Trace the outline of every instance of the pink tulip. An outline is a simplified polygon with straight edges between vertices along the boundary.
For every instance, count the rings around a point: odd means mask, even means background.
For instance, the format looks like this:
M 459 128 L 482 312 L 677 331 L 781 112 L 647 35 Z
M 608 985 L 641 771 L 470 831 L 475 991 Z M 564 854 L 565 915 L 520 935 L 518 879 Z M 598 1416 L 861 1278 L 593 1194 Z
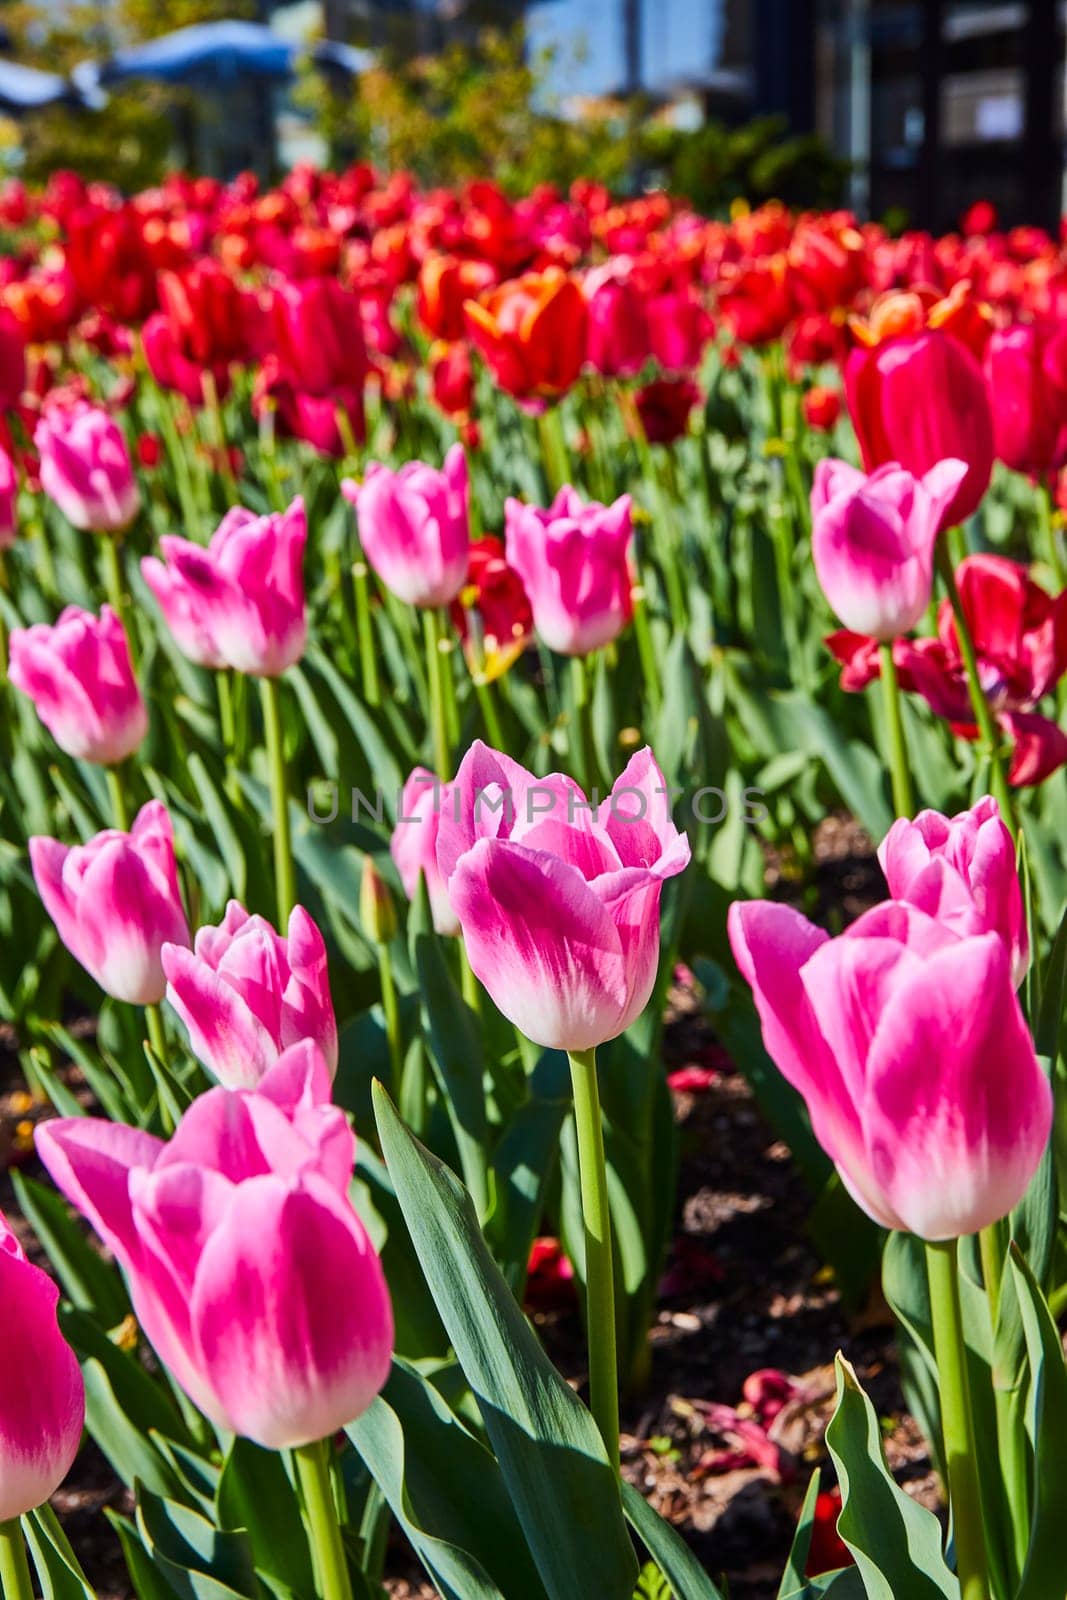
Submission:
M 35 836 L 28 843 L 36 887 L 64 945 L 107 994 L 138 1006 L 160 1002 L 167 987 L 160 955 L 164 944 L 189 944 L 189 931 L 179 891 L 170 817 L 162 803 L 153 799 L 141 809 L 129 834 L 109 829 L 100 833 L 83 846 L 68 847 L 53 838 Z
M 1023 1196 L 1046 1148 L 1051 1126 L 1052 1095 L 1015 995 L 1008 951 L 999 933 L 959 934 L 948 924 L 907 903 L 889 901 L 863 914 L 841 937 L 832 938 L 786 904 L 761 901 L 733 904 L 727 921 L 734 956 L 755 997 L 767 1051 L 807 1104 L 816 1135 L 859 1205 L 880 1224 L 936 1241 L 976 1232 L 1008 1213 Z
M 632 616 L 632 579 L 627 556 L 632 534 L 630 497 L 624 494 L 609 507 L 593 502 L 585 505 L 575 488 L 563 486 L 547 511 L 510 498 L 505 502 L 505 537 L 507 561 L 523 581 L 532 607 L 536 631 L 550 649 L 568 656 L 583 656 L 617 638 Z
M 15 542 L 18 527 L 17 512 L 18 480 L 11 456 L 4 449 L 0 448 L 0 550 L 10 548 Z
M 420 461 L 408 462 L 396 472 L 372 461 L 361 486 L 348 478 L 342 484 L 342 493 L 357 509 L 360 539 L 367 561 L 390 590 L 408 604 L 430 608 L 451 604 L 466 582 L 470 548 L 468 472 L 462 445 L 454 445 L 446 456 L 443 469 L 437 470 Z
M 942 519 L 967 471 L 966 463 L 953 459 L 940 462 L 919 479 L 895 463 L 886 464 L 868 477 L 841 460 L 825 459 L 817 464 L 811 502 L 813 518 L 812 553 L 817 576 L 832 609 L 848 629 L 888 642 L 914 628 L 931 601 L 936 540 Z
M 152 557 L 142 560 L 141 569 L 182 652 L 199 665 L 276 678 L 301 658 L 306 647 L 307 625 L 303 571 L 307 526 L 303 499 L 297 496 L 284 513 L 259 516 L 241 506 L 230 509 L 207 548 L 173 535 L 159 540 L 164 562 Z
M 589 1050 L 624 1031 L 640 1015 L 652 991 L 659 957 L 659 906 L 662 882 L 683 870 L 690 858 L 688 840 L 672 824 L 667 786 L 649 749 L 636 753 L 600 808 L 593 808 L 573 780 L 557 773 L 541 779 L 479 741 L 467 752 L 454 782 L 454 793 L 440 817 L 437 854 L 452 906 L 460 924 L 471 966 L 503 1014 L 536 1044 L 571 1051 Z
M 80 400 L 72 406 L 48 406 L 37 425 L 33 439 L 40 456 L 40 479 L 43 490 L 57 505 L 74 527 L 100 533 L 115 533 L 124 530 L 134 518 L 140 506 L 140 496 L 123 430 L 104 408 Z
M 37 1128 L 37 1151 L 58 1187 L 87 1219 L 127 1272 L 136 1317 L 159 1356 L 190 1399 L 218 1426 L 272 1449 L 296 1447 L 330 1435 L 363 1412 L 383 1385 L 389 1370 L 393 1333 L 390 1302 L 379 1260 L 348 1198 L 356 1145 L 343 1112 L 329 1105 L 329 1074 L 315 1046 L 306 1040 L 283 1055 L 254 1092 L 215 1088 L 194 1101 L 168 1143 L 137 1129 L 92 1118 L 56 1119 Z
M 417 891 L 420 874 L 425 880 L 435 929 L 439 935 L 452 936 L 459 933 L 459 923 L 449 901 L 447 888 L 437 864 L 437 842 L 442 811 L 452 805 L 452 786 L 443 783 L 422 766 L 414 768 L 401 793 L 400 814 L 392 835 L 390 850 L 408 898 L 413 899 Z
M 221 926 L 199 928 L 191 951 L 186 940 L 165 946 L 162 953 L 167 999 L 188 1028 L 192 1052 L 226 1088 L 254 1089 L 280 1056 L 295 1043 L 309 1039 L 320 1049 L 332 1079 L 338 1060 L 337 1030 L 329 985 L 325 944 L 317 925 L 301 906 L 293 909 L 284 938 L 263 917 L 249 914 L 237 901 L 230 901 Z
M 0 1524 L 18 1518 L 46 1501 L 63 1482 L 76 1456 L 84 1425 L 85 1403 L 83 1379 L 77 1359 L 59 1331 L 56 1314 L 60 1291 L 50 1277 L 26 1259 L 18 1241 L 0 1212 L 0 1304 L 5 1310 L 0 1340 Z
M 877 852 L 893 899 L 906 901 L 962 934 L 997 932 L 1007 946 L 1015 987 L 1022 983 L 1029 966 L 1029 941 L 1014 844 L 993 796 L 985 796 L 976 806 L 949 819 L 933 810 L 922 811 L 914 820 L 897 819 Z
M 119 763 L 139 747 L 148 730 L 147 711 L 133 672 L 127 638 L 117 614 L 105 604 L 98 618 L 74 606 L 66 607 L 55 625 L 40 624 L 11 632 L 9 675 L 13 684 L 33 701 L 38 713 L 60 748 L 73 757 L 105 765 Z

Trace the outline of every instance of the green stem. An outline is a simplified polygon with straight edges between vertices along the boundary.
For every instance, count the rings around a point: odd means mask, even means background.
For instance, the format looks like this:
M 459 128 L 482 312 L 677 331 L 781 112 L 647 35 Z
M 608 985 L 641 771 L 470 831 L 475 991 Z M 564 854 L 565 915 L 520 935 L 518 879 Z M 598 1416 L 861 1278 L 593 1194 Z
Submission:
M 215 673 L 219 713 L 220 734 L 226 771 L 225 786 L 228 797 L 237 806 L 242 806 L 242 797 L 237 767 L 237 725 L 235 701 L 235 675 L 224 669 Z
M 990 761 L 992 790 L 1001 811 L 1002 817 L 1013 838 L 1017 840 L 1017 829 L 1012 802 L 1000 749 L 1000 740 L 991 708 L 981 685 L 974 643 L 957 584 L 946 539 L 942 537 L 937 541 L 936 562 L 952 608 L 957 638 L 967 677 L 969 693 L 983 749 Z
M 393 1095 L 398 1101 L 401 1093 L 404 1061 L 399 1018 L 399 1007 L 391 954 L 387 944 L 381 943 L 377 948 L 380 980 L 388 1049 L 393 1078 Z
M 33 1590 L 25 1546 L 19 1519 L 0 1524 L 0 1589 L 5 1600 L 34 1600 Z
M 121 549 L 117 535 L 106 536 L 102 538 L 105 585 L 109 602 L 116 613 L 125 631 L 133 665 L 137 665 L 134 643 L 129 614 L 129 603 L 121 557 Z
M 892 643 L 880 644 L 881 674 L 885 710 L 888 729 L 894 810 L 898 817 L 912 817 L 915 809 L 902 717 L 901 696 Z
M 683 629 L 688 626 L 689 611 L 686 593 L 681 574 L 683 554 L 677 532 L 677 508 L 666 495 L 654 455 L 638 410 L 627 393 L 626 414 L 629 420 L 642 474 L 648 491 L 653 544 L 657 550 L 672 621 L 675 626 Z
M 352 1591 L 337 1512 L 330 1481 L 327 1440 L 296 1448 L 293 1454 L 318 1587 L 321 1600 L 352 1600 Z
M 1067 567 L 1062 556 L 1056 530 L 1050 488 L 1047 480 L 1043 480 L 1037 484 L 1036 492 L 1038 502 L 1039 524 L 1043 543 L 1058 589 L 1067 588 Z
M 504 750 L 503 736 L 491 684 L 479 675 L 473 675 L 472 679 L 482 716 L 488 741 L 493 748 L 500 751 Z
M 1030 1500 L 1028 1451 L 1021 1415 L 1014 1403 L 1012 1393 L 1001 1381 L 1002 1375 L 994 1368 L 994 1393 L 998 1445 L 1002 1466 L 1002 1478 L 1010 1515 L 1013 1551 L 1017 1572 L 1021 1573 L 1025 1564 L 1030 1532 Z M 983 1280 L 989 1307 L 991 1327 L 995 1345 L 998 1324 L 1005 1252 L 1005 1231 L 1002 1223 L 993 1223 L 980 1231 L 979 1242 Z
M 988 1600 L 982 1514 L 977 1467 L 976 1445 L 970 1400 L 966 1350 L 958 1286 L 957 1243 L 953 1241 L 927 1243 L 926 1252 L 934 1341 L 940 1386 L 946 1491 L 951 1504 L 953 1533 L 961 1600 Z
M 145 1006 L 145 1015 L 149 1044 L 158 1062 L 166 1069 L 169 1065 L 169 1054 L 162 1015 L 159 1004 L 150 1003 Z
M 461 986 L 462 995 L 466 1004 L 476 1015 L 480 1015 L 481 1009 L 481 989 L 478 981 L 471 967 L 464 943 L 461 938 L 459 942 Z
M 460 727 L 453 658 L 454 640 L 450 629 L 448 611 L 443 608 L 437 611 L 436 620 L 437 648 L 440 661 L 442 691 L 449 747 L 454 748 L 459 743 Z
M 566 484 L 571 481 L 571 471 L 559 406 L 550 404 L 537 420 L 543 465 L 550 492 L 553 496 Z
M 610 1462 L 617 1471 L 619 1459 L 619 1417 L 613 1263 L 609 1201 L 595 1049 L 569 1053 L 574 1098 L 584 1230 L 588 1352 L 591 1409 L 601 1433 Z
M 105 769 L 110 801 L 114 820 L 114 825 L 119 831 L 128 832 L 130 826 L 129 811 L 122 779 L 121 768 L 117 766 L 110 766 Z
M 449 748 L 447 732 L 447 721 L 444 697 L 441 654 L 438 648 L 438 629 L 436 611 L 427 608 L 423 612 L 423 622 L 429 692 L 435 772 L 442 781 L 449 781 Z
M 573 695 L 573 709 L 571 763 L 574 772 L 588 799 L 592 799 L 592 789 L 597 780 L 597 767 L 592 728 L 592 697 L 589 680 L 588 658 L 579 656 L 570 657 Z
M 57 600 L 59 595 L 58 581 L 46 523 L 43 516 L 36 519 L 32 529 L 34 546 L 36 557 L 38 580 L 45 596 L 51 600 Z
M 202 387 L 212 426 L 212 440 L 216 453 L 216 469 L 224 484 L 228 497 L 235 505 L 238 501 L 239 493 L 230 458 L 223 410 L 213 372 L 205 367 L 202 374 Z
M 276 678 L 264 677 L 259 680 L 265 729 L 274 827 L 273 849 L 279 933 L 284 933 L 291 912 L 296 902 L 295 875 L 291 844 L 288 792 L 281 714 L 279 684 Z
M 354 586 L 356 619 L 363 695 L 368 705 L 375 708 L 380 705 L 380 691 L 378 666 L 372 622 L 369 583 L 369 568 L 360 555 L 351 567 Z
M 653 714 L 658 710 L 662 696 L 659 672 L 647 609 L 647 593 L 642 583 L 635 583 L 632 589 L 633 615 L 634 627 L 649 713 Z

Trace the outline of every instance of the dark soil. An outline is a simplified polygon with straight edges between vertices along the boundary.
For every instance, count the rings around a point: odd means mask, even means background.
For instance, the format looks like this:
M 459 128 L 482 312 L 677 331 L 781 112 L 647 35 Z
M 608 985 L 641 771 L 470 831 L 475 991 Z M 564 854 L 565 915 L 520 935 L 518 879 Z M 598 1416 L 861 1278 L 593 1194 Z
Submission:
M 811 1469 L 827 1461 L 821 1438 L 833 1404 L 833 1357 L 840 1348 L 853 1363 L 883 1419 L 889 1464 L 906 1490 L 928 1505 L 937 1505 L 937 1486 L 926 1449 L 900 1395 L 889 1314 L 875 1288 L 862 1312 L 848 1316 L 804 1229 L 811 1201 L 786 1149 L 763 1119 L 742 1076 L 716 1043 L 701 1015 L 695 992 L 682 972 L 672 995 L 665 1045 L 667 1071 L 695 1067 L 703 1080 L 699 1091 L 675 1094 L 682 1158 L 675 1239 L 651 1336 L 651 1374 L 645 1393 L 623 1406 L 623 1472 L 686 1537 L 710 1573 L 726 1579 L 731 1600 L 773 1600 Z M 94 1446 L 87 1445 L 54 1505 L 101 1600 L 132 1600 L 124 1564 L 102 1508 L 130 1509 L 129 1497 Z M 885 893 L 869 844 L 851 821 L 829 818 L 816 836 L 815 893 L 820 920 L 849 920 Z M 0 1033 L 0 1204 L 36 1261 L 44 1260 L 17 1213 L 7 1169 L 15 1163 L 33 1171 L 32 1124 L 40 1113 L 23 1090 L 10 1034 Z M 556 1305 L 531 1311 L 550 1352 L 572 1382 L 584 1379 L 582 1334 L 577 1311 L 565 1282 L 557 1285 Z M 388 1589 L 395 1600 L 433 1600 L 434 1593 L 399 1544 L 392 1553 Z M 765 1368 L 789 1376 L 786 1402 L 773 1417 L 744 1399 L 745 1379 Z M 791 895 L 789 864 L 768 861 L 769 892 Z

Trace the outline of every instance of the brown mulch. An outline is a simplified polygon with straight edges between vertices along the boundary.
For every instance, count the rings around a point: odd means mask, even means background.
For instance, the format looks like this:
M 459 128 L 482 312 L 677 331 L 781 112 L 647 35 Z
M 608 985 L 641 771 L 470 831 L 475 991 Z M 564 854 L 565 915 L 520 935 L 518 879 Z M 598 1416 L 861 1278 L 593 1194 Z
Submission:
M 667 1070 L 712 1067 L 711 1082 L 700 1092 L 675 1094 L 681 1156 L 675 1242 L 651 1334 L 651 1371 L 645 1391 L 623 1403 L 623 1472 L 683 1534 L 711 1574 L 726 1581 L 731 1600 L 773 1600 L 810 1472 L 826 1460 L 821 1437 L 833 1405 L 833 1355 L 840 1348 L 854 1364 L 881 1415 L 889 1464 L 906 1491 L 934 1507 L 939 1495 L 925 1446 L 900 1394 L 889 1315 L 875 1288 L 862 1312 L 850 1317 L 804 1230 L 810 1200 L 786 1149 L 766 1124 L 743 1079 L 714 1041 L 692 986 L 673 990 L 665 1044 Z M 132 1600 L 116 1538 L 102 1513 L 105 1506 L 129 1512 L 129 1497 L 91 1443 L 53 1503 L 101 1600 Z M 885 893 L 869 841 L 849 818 L 833 817 L 818 829 L 814 841 L 815 869 L 805 885 L 804 908 L 822 921 L 848 921 Z M 710 1401 L 746 1411 L 741 1388 L 750 1373 L 775 1368 L 794 1378 L 800 1390 L 766 1429 L 778 1456 L 774 1467 L 724 1460 L 723 1441 L 701 1408 Z M 43 1256 L 16 1210 L 7 1168 L 16 1163 L 34 1171 L 30 1134 L 39 1111 L 24 1092 L 10 1030 L 0 1029 L 0 1205 L 35 1260 Z M 569 1380 L 584 1378 L 582 1328 L 574 1305 L 533 1312 L 546 1346 Z M 436 1600 L 399 1541 L 389 1555 L 391 1600 Z M 795 888 L 790 862 L 768 858 L 768 892 L 793 898 Z M 67 1068 L 66 1079 L 81 1092 L 76 1068 Z

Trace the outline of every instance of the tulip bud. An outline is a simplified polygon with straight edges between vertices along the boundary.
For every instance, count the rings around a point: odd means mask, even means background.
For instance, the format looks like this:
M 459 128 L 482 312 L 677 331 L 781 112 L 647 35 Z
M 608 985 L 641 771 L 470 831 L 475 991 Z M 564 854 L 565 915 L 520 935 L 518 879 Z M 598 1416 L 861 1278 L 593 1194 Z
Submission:
M 636 753 L 602 805 L 593 808 L 572 780 L 556 773 L 540 779 L 478 740 L 466 754 L 454 783 L 455 795 L 440 816 L 436 856 L 453 912 L 461 925 L 470 966 L 503 1014 L 536 1044 L 572 1052 L 589 1050 L 620 1034 L 638 1017 L 650 998 L 659 956 L 659 905 L 663 880 L 682 872 L 690 857 L 688 841 L 672 823 L 667 785 L 649 750 Z
M 1052 1122 L 1052 1094 L 1015 995 L 1006 941 L 995 932 L 962 935 L 943 916 L 934 917 L 910 904 L 890 901 L 867 912 L 835 939 L 788 905 L 759 901 L 732 905 L 727 923 L 734 956 L 754 995 L 768 1053 L 807 1104 L 815 1133 L 856 1202 L 879 1223 L 935 1242 L 977 1232 L 1009 1213 L 1022 1198 L 1046 1150 Z
M 0 448 L 0 550 L 10 548 L 15 541 L 17 530 L 17 507 L 18 483 L 14 465 L 8 452 Z
M 1013 980 L 1017 989 L 1029 968 L 1029 939 L 1013 841 L 993 796 L 986 796 L 972 808 L 949 819 L 933 810 L 921 811 L 913 820 L 897 819 L 877 852 L 892 898 L 907 901 L 963 933 L 997 932 L 1003 940 L 1011 958 Z
M 99 618 L 74 606 L 65 609 L 54 626 L 40 624 L 11 632 L 9 676 L 15 687 L 32 699 L 40 717 L 60 747 L 71 756 L 104 765 L 119 763 L 139 747 L 148 730 L 147 711 L 133 672 L 128 643 L 122 624 L 113 609 L 105 604 Z
M 398 819 L 391 838 L 390 852 L 410 901 L 416 897 L 420 875 L 425 879 L 435 931 L 442 936 L 453 936 L 459 933 L 459 923 L 449 901 L 447 888 L 437 862 L 437 844 L 442 812 L 453 805 L 453 789 L 423 767 L 415 767 L 402 790 Z
M 192 1052 L 223 1086 L 253 1089 L 282 1053 L 298 1041 L 311 1040 L 321 1052 L 331 1077 L 336 1071 L 338 1055 L 337 1029 L 329 984 L 326 948 L 320 931 L 306 911 L 297 905 L 290 916 L 286 936 L 280 935 L 263 917 L 249 914 L 237 901 L 231 900 L 221 925 L 200 927 L 191 951 L 187 940 L 163 947 L 162 964 L 166 979 L 166 997 L 188 1029 Z
M 163 562 L 152 556 L 141 561 L 142 575 L 152 591 L 181 650 L 196 664 L 277 678 L 302 657 L 308 639 L 303 569 L 307 530 L 303 500 L 298 496 L 284 513 L 259 516 L 242 507 L 231 508 L 207 548 L 174 535 L 160 539 Z
M 398 925 L 395 905 L 388 886 L 375 865 L 372 856 L 364 857 L 359 906 L 360 922 L 368 938 L 376 945 L 388 945 L 396 935 Z
M 957 459 L 966 462 L 967 474 L 943 515 L 942 524 L 946 528 L 972 515 L 989 485 L 994 455 L 992 410 L 987 382 L 979 361 L 965 343 L 940 327 L 928 327 L 919 332 L 899 335 L 871 348 L 854 350 L 846 366 L 846 398 L 867 471 L 895 460 L 918 478 L 942 460 Z
M 891 462 L 868 477 L 844 462 L 830 459 L 818 463 L 811 500 L 813 518 L 812 555 L 818 579 L 831 606 L 848 629 L 887 642 L 913 629 L 931 601 L 935 545 L 944 515 L 967 471 L 965 463 L 953 460 L 939 463 L 920 479 Z
M 565 485 L 546 511 L 509 497 L 505 504 L 505 538 L 508 563 L 520 576 L 531 604 L 536 631 L 550 648 L 564 655 L 585 655 L 616 638 L 632 617 L 632 583 L 628 554 L 632 534 L 630 497 L 624 494 L 609 507 L 583 502 L 575 489 Z
M 166 943 L 188 945 L 190 935 L 179 892 L 170 817 L 160 801 L 150 801 L 141 809 L 129 834 L 107 829 L 82 846 L 68 847 L 51 838 L 38 836 L 29 840 L 30 859 L 37 889 L 64 945 L 105 991 L 115 998 L 139 1005 L 159 1003 L 166 988 L 161 952 Z
M 449 604 L 457 596 L 466 578 L 469 553 L 469 483 L 463 446 L 452 446 L 440 471 L 420 462 L 410 462 L 396 471 L 371 462 L 362 486 L 345 479 L 341 491 L 357 510 L 360 538 L 367 561 L 396 596 L 413 605 L 430 608 Z
M 168 1144 L 143 1131 L 93 1118 L 54 1119 L 37 1128 L 37 1151 L 58 1187 L 89 1221 L 126 1271 L 136 1317 L 161 1360 L 190 1399 L 215 1425 L 273 1450 L 294 1448 L 331 1435 L 366 1410 L 388 1377 L 393 1341 L 392 1310 L 381 1264 L 349 1197 L 356 1145 L 344 1113 L 329 1104 L 329 1075 L 318 1049 L 307 1040 L 282 1054 L 254 1092 L 215 1088 L 192 1102 Z M 22 1364 L 9 1370 L 25 1389 Z
M 55 502 L 74 527 L 100 533 L 121 533 L 135 517 L 140 505 L 140 497 L 122 427 L 102 408 L 81 400 L 70 407 L 49 406 L 34 432 L 34 443 L 40 454 L 40 482 L 46 494 Z
M 59 1331 L 56 1313 L 59 1297 L 58 1288 L 47 1274 L 27 1260 L 12 1230 L 0 1212 L 0 1303 L 3 1307 L 3 1359 L 0 1363 L 0 1524 L 19 1518 L 50 1498 L 68 1474 L 79 1447 L 85 1416 L 84 1384 L 77 1359 Z

